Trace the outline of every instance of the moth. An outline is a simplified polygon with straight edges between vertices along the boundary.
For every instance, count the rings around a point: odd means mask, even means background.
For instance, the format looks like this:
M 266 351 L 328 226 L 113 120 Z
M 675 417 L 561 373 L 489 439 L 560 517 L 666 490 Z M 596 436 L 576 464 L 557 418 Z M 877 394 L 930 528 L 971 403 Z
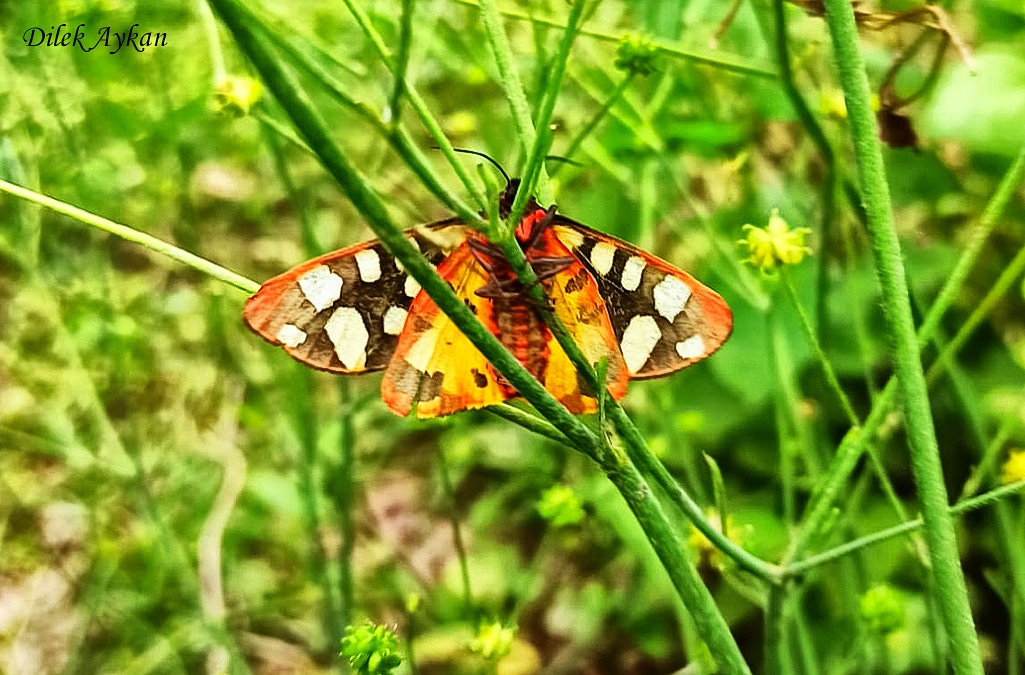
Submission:
M 356 374 L 384 370 L 381 390 L 384 403 L 394 413 L 429 418 L 501 403 L 519 395 L 376 239 L 317 257 L 267 281 L 245 304 L 244 321 L 255 333 L 310 367 L 335 373 Z M 615 401 L 625 396 L 628 380 L 666 376 L 709 356 L 723 344 L 732 330 L 732 313 L 722 297 L 686 272 L 626 242 L 556 214 L 555 205 L 543 209 L 532 197 L 514 233 L 551 306 L 590 363 L 607 358 L 606 386 Z M 406 235 L 479 320 L 562 405 L 574 414 L 595 413 L 598 403 L 545 323 L 543 309 L 534 302 L 496 246 L 456 217 L 406 231 Z M 518 179 L 509 179 L 499 199 L 500 215 L 507 219 L 519 185 Z

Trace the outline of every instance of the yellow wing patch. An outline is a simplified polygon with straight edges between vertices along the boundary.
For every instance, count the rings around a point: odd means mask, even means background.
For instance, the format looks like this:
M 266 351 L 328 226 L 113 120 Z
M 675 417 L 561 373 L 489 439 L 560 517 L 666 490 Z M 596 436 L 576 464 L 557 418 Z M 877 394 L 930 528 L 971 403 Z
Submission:
M 516 395 L 515 391 L 500 382 L 490 363 L 424 292 L 420 292 L 411 304 L 408 319 L 382 381 L 382 399 L 392 411 L 404 416 L 410 413 L 415 402 L 418 417 L 426 418 L 450 414 L 459 410 L 479 408 L 500 403 Z M 439 265 L 438 271 L 442 278 L 449 280 L 458 296 L 477 314 L 487 313 L 489 300 L 477 296 L 474 292 L 486 284 L 488 276 L 473 257 L 467 244 L 463 244 Z
M 606 386 L 613 399 L 619 400 L 625 396 L 629 375 L 620 352 L 615 334 L 595 279 L 580 263 L 576 262 L 545 283 L 547 293 L 556 314 L 591 365 L 595 364 L 603 358 L 607 358 Z M 597 409 L 597 403 L 592 393 L 583 389 L 584 385 L 569 358 L 553 336 L 549 334 L 550 358 L 542 383 L 549 392 L 573 414 L 594 413 Z M 570 256 L 569 250 L 550 231 L 545 233 L 545 240 L 541 246 L 549 256 Z
M 493 405 L 519 395 L 425 293 L 419 293 L 410 307 L 409 316 L 382 381 L 382 398 L 390 410 L 407 416 L 415 405 L 418 417 L 427 418 Z M 593 413 L 597 408 L 596 399 L 579 378 L 575 368 L 526 297 L 482 298 L 475 293 L 489 282 L 489 275 L 474 257 L 468 244 L 464 244 L 439 265 L 438 272 L 488 329 L 561 404 L 574 414 Z M 617 401 L 625 395 L 629 374 L 617 345 L 616 337 L 594 278 L 580 263 L 576 262 L 543 282 L 556 313 L 591 364 L 608 358 L 607 385 L 610 393 Z M 547 255 L 570 255 L 558 241 L 546 241 L 541 247 Z

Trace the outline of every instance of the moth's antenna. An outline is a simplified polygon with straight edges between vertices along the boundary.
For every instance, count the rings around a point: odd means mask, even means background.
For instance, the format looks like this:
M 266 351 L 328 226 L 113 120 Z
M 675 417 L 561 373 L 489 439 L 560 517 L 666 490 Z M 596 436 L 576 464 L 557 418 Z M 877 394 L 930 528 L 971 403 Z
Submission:
M 579 167 L 584 165 L 582 163 L 564 156 L 556 155 L 546 155 L 545 160 L 548 161 L 556 161 L 575 166 Z
M 512 182 L 509 176 L 502 166 L 494 159 L 485 153 L 469 149 L 459 148 L 453 148 L 453 151 L 460 153 L 473 155 L 481 157 L 485 159 L 497 168 L 507 183 Z M 433 149 L 439 149 L 436 145 Z

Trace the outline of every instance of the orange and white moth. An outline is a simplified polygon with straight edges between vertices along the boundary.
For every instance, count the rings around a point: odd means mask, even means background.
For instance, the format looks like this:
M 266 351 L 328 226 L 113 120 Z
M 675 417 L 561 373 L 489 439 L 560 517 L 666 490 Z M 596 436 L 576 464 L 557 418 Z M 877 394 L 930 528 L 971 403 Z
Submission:
M 383 370 L 382 398 L 390 411 L 407 416 L 415 407 L 418 417 L 427 418 L 498 404 L 518 394 L 376 239 L 320 256 L 267 281 L 245 304 L 244 319 L 254 332 L 308 366 L 335 373 L 354 374 Z M 632 245 L 555 214 L 555 207 L 542 208 L 532 197 L 515 235 L 550 301 L 553 310 L 591 363 L 607 358 L 607 390 L 616 401 L 625 396 L 628 380 L 665 376 L 709 356 L 724 343 L 732 329 L 732 313 L 723 299 L 688 273 Z M 598 406 L 502 254 L 480 233 L 455 218 L 407 231 L 406 235 L 486 327 L 554 397 L 572 413 L 594 413 Z M 500 213 L 507 216 L 520 183 L 510 179 L 500 199 Z

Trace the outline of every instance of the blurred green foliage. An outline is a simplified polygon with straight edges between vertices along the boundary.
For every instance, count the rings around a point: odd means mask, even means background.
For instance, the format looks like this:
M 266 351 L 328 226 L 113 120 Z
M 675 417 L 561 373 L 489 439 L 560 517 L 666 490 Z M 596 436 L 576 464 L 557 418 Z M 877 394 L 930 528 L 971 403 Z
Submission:
M 308 371 L 243 329 L 239 291 L 3 194 L 0 213 L 0 668 L 11 673 L 202 672 L 224 662 L 231 672 L 326 672 L 338 670 L 342 631 L 365 618 L 399 628 L 407 672 L 484 672 L 491 666 L 468 648 L 483 616 L 510 634 L 498 672 L 668 673 L 705 658 L 686 614 L 630 510 L 598 469 L 566 449 L 481 411 L 423 423 L 395 418 L 377 399 L 377 375 L 343 380 Z M 637 75 L 554 179 L 560 213 L 633 242 L 688 270 L 724 295 L 734 310 L 735 333 L 716 356 L 668 379 L 632 383 L 625 405 L 661 459 L 703 506 L 716 506 L 704 453 L 713 456 L 724 478 L 730 522 L 748 551 L 776 561 L 848 423 L 824 379 L 777 279 L 743 267 L 742 225 L 764 225 L 775 208 L 793 228 L 810 227 L 813 255 L 790 272 L 845 390 L 862 416 L 890 372 L 878 291 L 856 199 L 842 200 L 823 224 L 823 162 L 777 78 L 740 73 L 662 53 L 656 71 Z M 319 166 L 267 121 L 283 119 L 273 100 L 262 99 L 245 118 L 215 112 L 215 59 L 196 2 L 66 1 L 0 5 L 0 176 L 150 233 L 256 279 L 268 278 L 312 255 L 365 239 L 368 231 Z M 1018 2 L 949 3 L 951 22 L 973 48 L 974 73 L 951 52 L 926 96 L 907 108 L 922 147 L 887 151 L 891 188 L 915 302 L 924 312 L 945 280 L 1009 162 L 1025 144 L 1025 9 Z M 891 539 L 807 573 L 790 611 L 791 672 L 913 672 L 933 672 L 944 653 L 927 577 L 913 539 Z M 933 409 L 950 493 L 958 497 L 977 463 L 990 468 L 975 479 L 976 492 L 994 485 L 1006 450 L 1025 444 L 1025 302 L 1017 285 L 997 303 L 934 389 Z M 417 1 L 408 75 L 455 145 L 486 151 L 514 172 L 519 160 L 512 125 L 475 7 L 448 0 Z M 1021 497 L 964 517 L 960 548 L 992 672 L 1023 672 L 1025 655 Z M 760 3 L 745 3 L 708 51 L 727 10 L 721 3 L 614 1 L 597 4 L 586 27 L 610 36 L 649 35 L 684 50 L 724 55 L 773 68 L 771 11 Z M 393 91 L 391 77 L 342 3 L 263 3 L 358 100 L 380 111 Z M 448 216 L 373 131 L 303 78 L 351 158 L 408 226 Z M 576 42 L 556 110 L 555 155 L 598 114 L 618 84 L 616 41 L 583 36 Z M 762 660 L 764 590 L 697 545 L 693 557 L 755 671 Z M 1025 214 L 1020 187 L 943 326 L 950 339 L 1020 252 Z M 822 21 L 787 6 L 797 88 L 812 105 L 837 95 Z M 25 46 L 24 30 L 61 24 L 167 32 L 168 46 L 137 52 Z M 822 549 L 900 522 L 867 465 L 852 481 Z M 560 32 L 542 23 L 510 18 L 507 28 L 529 96 L 541 90 Z M 900 416 L 893 414 L 874 447 L 909 514 L 916 510 Z M 903 44 L 925 28 L 912 24 L 862 34 L 873 85 L 881 82 Z M 863 625 L 866 591 L 886 583 L 903 619 L 883 636 Z M 849 140 L 841 117 L 817 116 L 845 177 L 853 181 Z M 389 46 L 397 39 L 400 2 L 364 6 Z M 252 76 L 222 31 L 221 44 L 230 76 Z M 514 8 L 541 17 L 562 17 L 565 4 L 537 1 Z M 928 79 L 929 58 L 908 60 L 901 75 L 916 84 Z M 459 561 L 464 554 L 470 594 L 467 607 Z M 425 148 L 432 143 L 419 126 L 403 117 Z M 455 191 L 458 185 L 439 157 L 432 159 Z M 410 593 L 422 596 L 415 612 L 405 602 Z M 552 497 L 564 484 L 573 502 Z

